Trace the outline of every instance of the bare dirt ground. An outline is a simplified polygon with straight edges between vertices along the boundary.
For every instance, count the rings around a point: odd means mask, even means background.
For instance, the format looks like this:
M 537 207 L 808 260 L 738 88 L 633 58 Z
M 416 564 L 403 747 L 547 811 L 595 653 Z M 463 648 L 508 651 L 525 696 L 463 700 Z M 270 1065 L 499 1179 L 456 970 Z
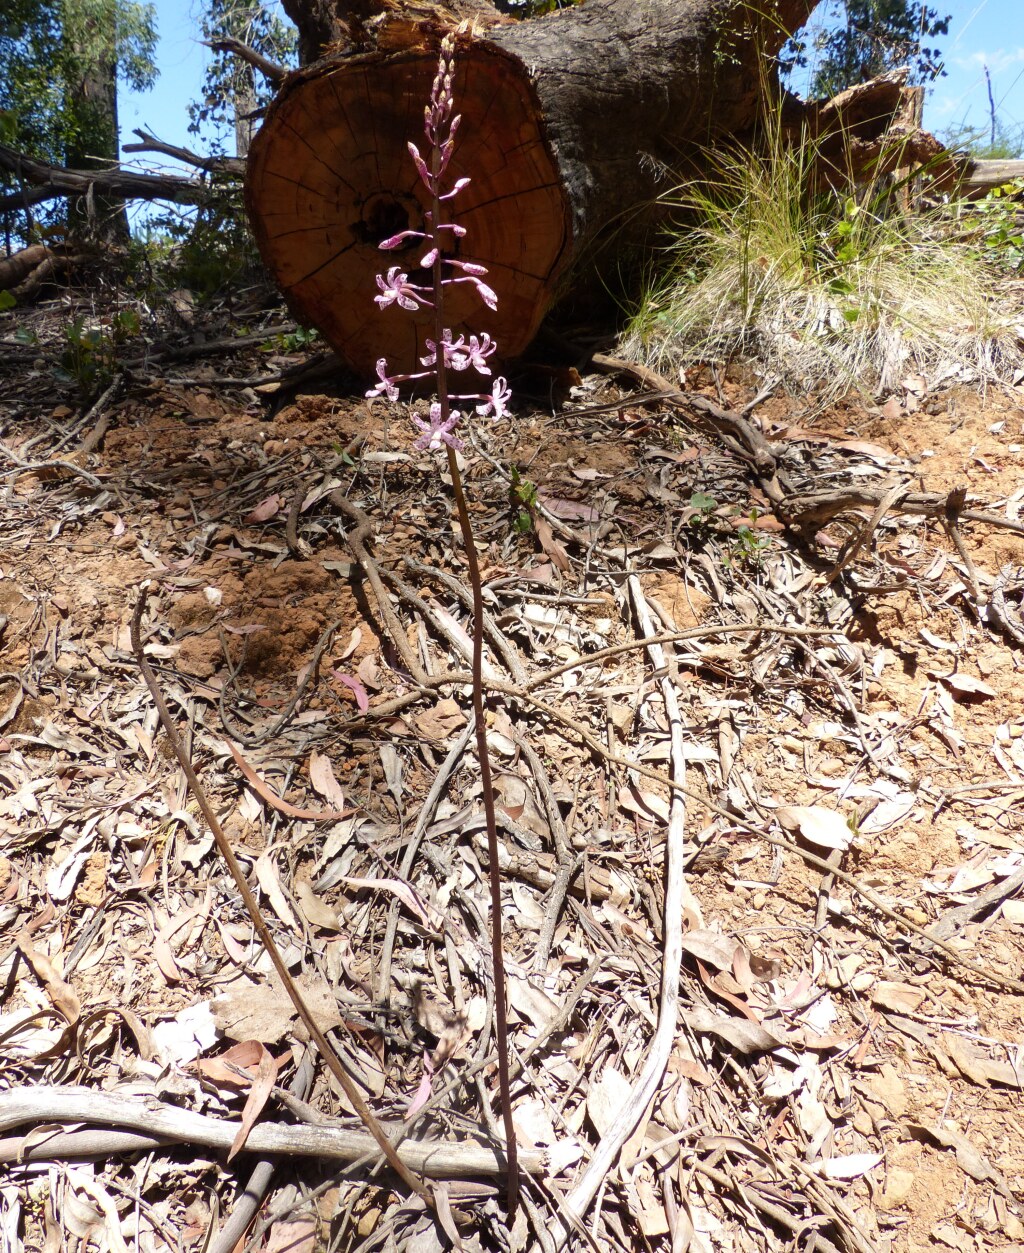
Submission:
M 1024 672 L 1019 627 L 1024 558 L 1024 396 L 1007 390 L 930 392 L 921 378 L 875 407 L 853 400 L 823 415 L 776 391 L 750 417 L 799 483 L 953 493 L 942 517 L 860 507 L 801 537 L 781 526 L 741 456 L 693 427 L 686 405 L 633 403 L 623 380 L 587 373 L 559 407 L 522 398 L 512 421 L 480 429 L 464 458 L 491 618 L 488 728 L 502 813 L 504 905 L 524 1208 L 507 1228 L 496 1131 L 483 827 L 466 683 L 468 618 L 465 558 L 440 464 L 414 449 L 406 408 L 312 393 L 268 409 L 268 394 L 225 380 L 263 377 L 295 359 L 248 349 L 136 363 L 100 411 L 52 372 L 69 308 L 0 314 L 0 623 L 0 1057 L 0 1249 L 514 1249 L 813 1250 L 1024 1249 L 1021 1008 L 1024 944 Z M 130 619 L 145 585 L 144 646 L 207 790 L 284 951 L 376 1114 L 410 1138 L 475 1152 L 468 1168 L 436 1162 L 438 1214 L 414 1203 L 318 1125 L 358 1126 L 297 1025 L 170 751 L 130 646 Z M 577 1226 L 564 1213 L 648 1059 L 659 1012 L 666 850 L 673 831 L 670 777 L 685 808 L 686 934 L 674 1044 L 664 1077 Z M 687 384 L 737 413 L 757 389 L 704 371 Z M 427 680 L 409 674 L 392 637 L 397 621 Z M 369 521 L 367 562 L 353 549 L 354 505 Z M 682 760 L 671 751 L 671 699 L 684 727 Z M 986 509 L 1009 527 L 965 521 L 962 509 Z M 385 579 L 385 613 L 366 566 Z M 37 341 L 15 341 L 28 318 Z

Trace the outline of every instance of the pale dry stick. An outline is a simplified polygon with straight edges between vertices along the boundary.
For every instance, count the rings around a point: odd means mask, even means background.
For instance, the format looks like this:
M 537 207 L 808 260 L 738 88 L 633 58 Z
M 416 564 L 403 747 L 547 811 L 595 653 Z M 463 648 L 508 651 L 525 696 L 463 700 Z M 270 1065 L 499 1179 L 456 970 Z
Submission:
M 14 463 L 15 469 L 0 472 L 0 478 L 16 477 L 23 473 L 32 472 L 56 468 L 62 469 L 73 475 L 83 479 L 98 490 L 104 490 L 104 485 L 97 476 L 67 460 L 57 459 L 44 461 L 28 462 L 23 461 L 8 449 L 0 446 L 0 453 Z
M 197 803 L 212 833 L 219 852 L 229 868 L 256 931 L 295 1008 L 328 1067 L 337 1079 L 352 1107 L 402 1181 L 430 1207 L 433 1201 L 429 1190 L 398 1155 L 332 1046 L 319 1026 L 296 985 L 261 912 L 243 871 L 213 809 L 177 732 L 158 683 L 144 652 L 141 636 L 141 621 L 148 595 L 148 586 L 143 585 L 131 622 L 131 644 L 138 665 L 155 703 L 162 725 L 181 768 L 185 774 Z
M 539 973 L 545 972 L 562 907 L 573 877 L 578 869 L 582 858 L 574 855 L 547 773 L 539 756 L 527 739 L 513 729 L 513 739 L 529 766 L 542 797 L 548 824 L 552 834 L 557 859 L 558 869 L 544 908 L 544 918 L 538 938 L 533 964 L 533 969 Z
M 434 610 L 406 581 L 382 565 L 380 571 L 382 578 L 387 582 L 413 607 L 441 638 L 447 641 L 454 653 L 472 665 L 473 648 L 471 639 L 467 640 L 459 631 L 444 621 Z M 489 679 L 498 672 L 486 659 L 484 663 L 484 678 Z M 505 651 L 510 651 L 506 640 Z
M 34 1129 L 45 1123 L 99 1124 L 120 1129 L 113 1134 L 133 1137 L 144 1147 L 185 1143 L 222 1151 L 230 1148 L 238 1131 L 238 1122 L 208 1116 L 152 1098 L 128 1096 L 81 1086 L 27 1085 L 0 1093 L 0 1133 L 24 1125 Z M 244 1151 L 258 1155 L 275 1154 L 323 1158 L 350 1164 L 375 1151 L 375 1138 L 366 1131 L 333 1126 L 308 1126 L 261 1121 L 252 1126 Z M 454 1179 L 502 1175 L 507 1168 L 503 1151 L 470 1141 L 406 1140 L 399 1151 L 404 1171 L 418 1171 L 428 1178 Z M 531 1150 L 522 1154 L 522 1169 L 529 1174 L 543 1174 L 546 1167 L 544 1154 Z M 98 1132 L 70 1132 L 81 1139 L 98 1136 Z M 93 1154 L 103 1151 L 101 1145 L 94 1141 Z M 399 1130 L 402 1124 L 394 1124 L 388 1130 Z
M 945 516 L 942 521 L 944 529 L 956 548 L 966 568 L 972 587 L 975 604 L 975 612 L 979 622 L 986 623 L 988 602 L 983 592 L 982 584 L 973 560 L 963 540 L 955 517 Z
M 491 613 L 485 611 L 484 623 L 493 647 L 502 660 L 516 684 L 523 684 L 527 683 L 527 677 L 515 649 L 497 625 Z M 446 571 L 430 566 L 407 555 L 404 559 L 404 564 L 415 573 L 427 578 L 432 578 L 438 581 L 463 603 L 465 607 L 472 609 L 472 597 L 463 584 Z
M 633 640 L 598 650 L 552 668 L 546 668 L 542 674 L 523 686 L 529 692 L 561 675 L 599 663 L 607 659 L 643 649 L 652 644 L 663 644 L 734 635 L 773 634 L 791 638 L 810 638 L 842 635 L 837 629 L 801 627 L 770 623 L 746 623 L 738 624 L 709 625 L 659 633 L 646 640 Z
M 443 762 L 420 809 L 414 829 L 409 838 L 399 870 L 400 879 L 408 880 L 421 842 L 439 801 L 453 772 L 461 759 L 474 729 L 471 721 Z M 389 910 L 387 925 L 381 951 L 377 989 L 378 1001 L 387 1004 L 394 944 L 397 933 L 401 905 L 395 899 Z
M 372 524 L 369 516 L 337 491 L 331 495 L 332 503 L 355 524 L 355 530 L 345 532 L 345 540 L 357 558 L 372 587 L 380 614 L 404 665 L 417 684 L 422 687 L 433 687 L 431 677 L 425 674 L 416 657 L 400 621 L 395 613 L 382 580 L 378 566 L 367 550 L 366 541 L 372 529 Z M 472 681 L 469 676 L 464 676 L 463 683 Z
M 676 1037 L 680 972 L 682 961 L 683 918 L 687 895 L 683 871 L 685 830 L 685 806 L 683 798 L 686 777 L 682 721 L 674 687 L 666 678 L 661 683 L 662 698 L 670 727 L 670 758 L 675 786 L 672 792 L 666 841 L 666 872 L 663 917 L 663 961 L 658 1023 L 642 1070 L 625 1103 L 598 1144 L 587 1167 L 566 1200 L 567 1212 L 582 1220 L 625 1144 L 662 1082 Z M 627 585 L 643 635 L 649 637 L 657 634 L 636 573 L 628 575 Z M 666 660 L 660 645 L 649 646 L 651 661 L 656 670 L 666 671 Z M 563 1247 L 571 1232 L 560 1217 L 557 1235 L 558 1248 Z
M 269 1156 L 259 1159 L 253 1168 L 245 1187 L 233 1208 L 229 1217 L 208 1246 L 207 1253 L 232 1253 L 247 1232 L 263 1202 L 263 1198 L 269 1187 L 276 1167 L 275 1159 Z M 315 1070 L 312 1051 L 307 1045 L 288 1087 L 292 1095 L 301 1100 L 307 1096 L 312 1086 Z

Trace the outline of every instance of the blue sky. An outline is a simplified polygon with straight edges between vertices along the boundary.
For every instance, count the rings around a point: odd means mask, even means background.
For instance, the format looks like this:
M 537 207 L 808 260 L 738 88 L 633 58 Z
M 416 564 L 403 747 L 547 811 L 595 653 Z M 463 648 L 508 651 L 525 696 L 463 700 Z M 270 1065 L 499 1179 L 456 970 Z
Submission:
M 925 110 L 925 126 L 936 133 L 962 126 L 988 127 L 989 108 L 984 66 L 989 68 L 997 119 L 1011 133 L 1024 127 L 1024 0 L 930 0 L 941 14 L 951 13 L 950 34 L 939 42 L 948 74 L 929 87 Z M 160 77 L 152 91 L 139 94 L 123 89 L 120 98 L 122 142 L 131 142 L 133 127 L 144 126 L 162 139 L 175 144 L 202 149 L 203 145 L 187 134 L 187 103 L 199 96 L 209 51 L 198 43 L 201 0 L 156 0 L 159 41 L 157 55 Z M 142 154 L 148 165 L 170 169 L 169 161 Z
M 940 43 L 948 74 L 930 89 L 925 114 L 926 125 L 937 131 L 960 125 L 965 119 L 969 125 L 988 126 L 989 104 L 984 69 L 987 64 L 990 75 L 997 120 L 1011 131 L 1019 131 L 1024 125 L 1024 8 L 1019 0 L 951 0 L 945 5 L 937 6 L 943 14 L 948 10 L 953 16 L 948 37 Z

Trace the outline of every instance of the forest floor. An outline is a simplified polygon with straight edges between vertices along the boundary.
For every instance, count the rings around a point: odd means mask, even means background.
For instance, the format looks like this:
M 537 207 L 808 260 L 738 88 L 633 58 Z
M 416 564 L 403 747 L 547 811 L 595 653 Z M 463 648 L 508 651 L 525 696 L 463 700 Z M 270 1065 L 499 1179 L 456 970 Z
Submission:
M 443 676 L 467 670 L 466 562 L 440 463 L 413 448 L 407 408 L 324 391 L 275 400 L 273 374 L 302 361 L 278 348 L 219 346 L 180 326 L 170 343 L 195 342 L 188 361 L 165 352 L 149 324 L 111 363 L 121 385 L 96 409 L 54 371 L 73 300 L 0 315 L 0 988 L 0 1249 L 401 1249 L 553 1249 L 561 1213 L 646 1063 L 659 1013 L 666 851 L 685 805 L 686 935 L 675 1044 L 658 1090 L 568 1240 L 573 1249 L 1023 1250 L 1024 730 L 1024 392 L 963 387 L 931 393 L 921 377 L 875 406 L 853 398 L 824 412 L 775 388 L 745 415 L 803 490 L 906 487 L 949 497 L 941 516 L 859 506 L 799 535 L 778 521 L 744 457 L 709 433 L 686 398 L 637 403 L 621 374 L 559 374 L 560 402 L 520 399 L 512 419 L 479 428 L 463 456 L 490 612 L 488 729 L 502 819 L 504 912 L 524 1205 L 507 1230 L 495 1135 L 486 854 L 468 686 Z M 169 747 L 132 649 L 130 621 L 144 586 L 143 644 L 200 775 L 284 952 L 373 1109 L 391 1127 L 420 1105 L 410 1139 L 476 1146 L 469 1177 L 438 1184 L 438 1218 L 349 1154 L 301 1139 L 326 1115 L 358 1128 L 292 1014 Z M 740 415 L 758 387 L 705 369 L 685 386 Z M 276 1146 L 225 1152 L 244 1120 L 286 1128 Z M 672 697 L 684 728 L 682 757 L 671 749 Z M 984 510 L 1009 526 L 969 521 L 962 510 Z

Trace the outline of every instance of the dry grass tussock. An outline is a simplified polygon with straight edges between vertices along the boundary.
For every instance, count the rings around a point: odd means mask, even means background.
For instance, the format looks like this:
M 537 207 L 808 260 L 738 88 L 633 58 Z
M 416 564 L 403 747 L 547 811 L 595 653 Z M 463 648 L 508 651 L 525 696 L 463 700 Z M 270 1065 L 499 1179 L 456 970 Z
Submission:
M 713 183 L 676 189 L 679 232 L 671 242 L 668 274 L 652 288 L 627 330 L 623 350 L 630 358 L 669 374 L 700 361 L 751 358 L 766 375 L 779 375 L 790 388 L 831 400 L 853 389 L 876 396 L 890 391 L 908 374 L 924 374 L 932 388 L 946 381 L 989 383 L 1011 379 L 1024 363 L 1024 321 L 1005 269 L 998 268 L 983 236 L 965 231 L 948 205 L 929 213 L 899 211 L 892 188 L 865 187 L 856 197 L 806 193 L 813 152 L 776 142 L 766 158 L 741 149 L 715 158 Z

